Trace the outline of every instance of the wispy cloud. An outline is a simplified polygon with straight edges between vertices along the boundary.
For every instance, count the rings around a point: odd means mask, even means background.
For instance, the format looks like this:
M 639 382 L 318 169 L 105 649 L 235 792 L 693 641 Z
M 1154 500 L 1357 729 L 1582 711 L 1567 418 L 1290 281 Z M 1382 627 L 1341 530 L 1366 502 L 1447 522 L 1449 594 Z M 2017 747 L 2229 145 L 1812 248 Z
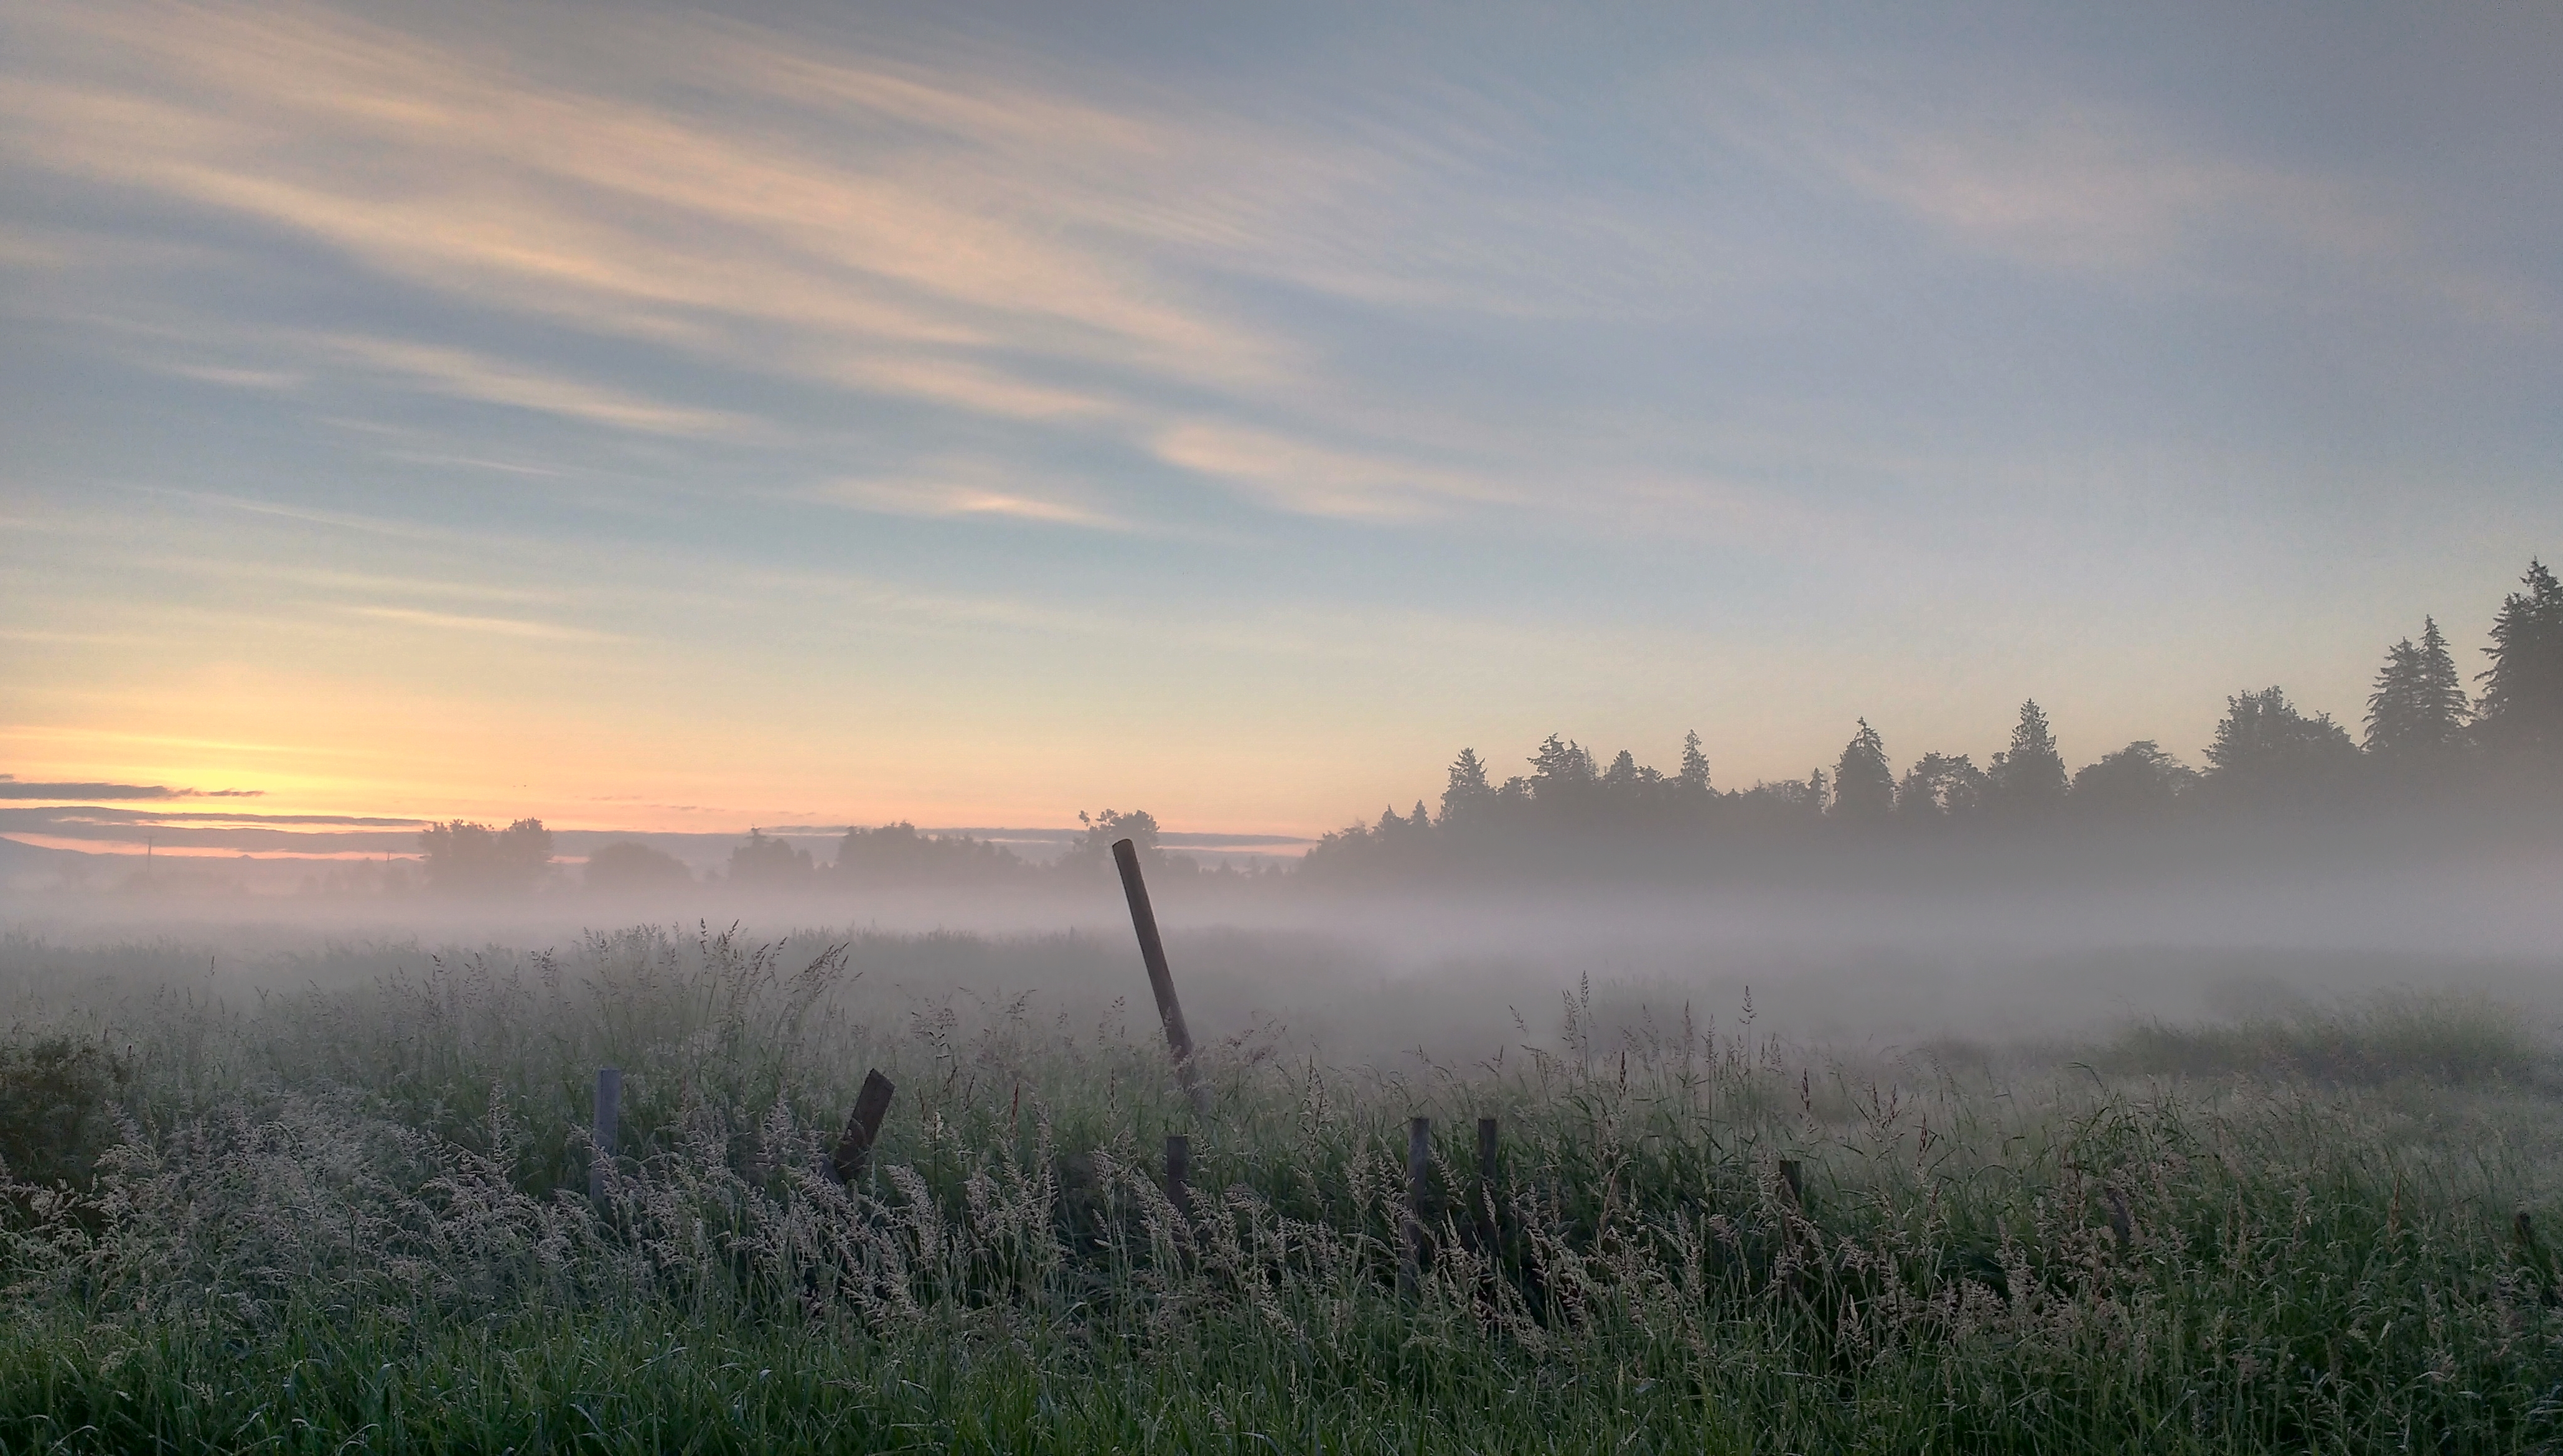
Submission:
M 912 478 L 904 479 L 856 479 L 833 482 L 809 492 L 814 498 L 880 513 L 929 518 L 993 517 L 1109 530 L 1131 530 L 1129 523 L 1071 500 L 1014 487 L 960 480 Z
M 342 335 L 322 340 L 324 347 L 350 361 L 393 376 L 429 392 L 614 428 L 687 437 L 736 437 L 755 428 L 745 417 L 650 400 L 560 375 L 544 373 L 469 350 Z
M 578 642 L 603 642 L 623 639 L 615 635 L 576 627 L 519 619 L 463 615 L 389 606 L 350 606 L 340 609 L 354 615 L 414 627 L 551 641 Z
M 1166 429 L 1151 442 L 1154 454 L 1165 462 L 1221 481 L 1271 505 L 1296 513 L 1353 520 L 1409 520 L 1437 513 L 1457 503 L 1506 499 L 1509 491 L 1468 472 L 1393 457 L 1319 446 L 1266 430 L 1197 421 Z

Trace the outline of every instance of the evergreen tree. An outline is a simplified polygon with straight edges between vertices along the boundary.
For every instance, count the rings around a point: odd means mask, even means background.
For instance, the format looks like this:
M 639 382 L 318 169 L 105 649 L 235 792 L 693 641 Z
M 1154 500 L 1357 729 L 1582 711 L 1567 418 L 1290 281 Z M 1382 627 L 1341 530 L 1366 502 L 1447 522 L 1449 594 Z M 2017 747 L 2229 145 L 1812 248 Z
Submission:
M 2548 753 L 2563 751 L 2563 583 L 2537 559 L 2522 579 L 2525 591 L 2508 594 L 2496 616 L 2486 653 L 2493 663 L 2479 678 L 2486 684 L 2477 706 L 2476 736 L 2487 747 L 2506 752 L 2536 751 Z
M 1696 730 L 1687 732 L 1684 738 L 1677 783 L 1680 795 L 1685 801 L 1704 802 L 1713 795 L 1709 765 Z
M 2037 815 L 2052 812 L 2064 802 L 2070 789 L 2067 771 L 2047 717 L 2034 699 L 2024 701 L 2007 750 L 1996 754 L 1989 769 L 1993 805 L 2008 813 Z
M 1883 819 L 1894 811 L 1895 781 L 1885 756 L 1881 736 L 1862 718 L 1856 733 L 1841 754 L 1834 777 L 1832 813 L 1844 819 L 1871 821 Z
M 1529 782 L 1534 801 L 1551 806 L 1581 803 L 1589 799 L 1598 782 L 1598 775 L 1591 754 L 1578 744 L 1551 734 L 1530 761 L 1534 771 Z
M 1495 801 L 1497 795 L 1489 783 L 1484 765 L 1472 748 L 1464 748 L 1449 768 L 1446 786 L 1441 802 L 1441 822 L 1446 826 L 1476 822 Z
M 2381 758 L 2407 763 L 2443 760 L 2464 746 L 2468 701 L 2449 647 L 2434 619 L 2425 617 L 2425 631 L 2418 645 L 2407 637 L 2392 646 L 2369 699 L 2364 748 Z
M 2206 753 L 2215 783 L 2228 792 L 2254 796 L 2291 790 L 2303 793 L 2337 785 L 2357 764 L 2358 750 L 2345 731 L 2324 712 L 2307 717 L 2288 702 L 2279 687 L 2229 697 L 2229 710 Z

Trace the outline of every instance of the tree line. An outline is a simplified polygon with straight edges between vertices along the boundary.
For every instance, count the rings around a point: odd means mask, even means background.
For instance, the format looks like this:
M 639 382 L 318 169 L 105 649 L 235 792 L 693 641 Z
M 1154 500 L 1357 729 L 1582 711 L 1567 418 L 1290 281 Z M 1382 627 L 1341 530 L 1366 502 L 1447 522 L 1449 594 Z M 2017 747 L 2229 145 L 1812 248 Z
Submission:
M 2104 825 L 2363 808 L 2404 809 L 2554 783 L 2563 763 L 2563 587 L 2539 559 L 2504 600 L 2492 623 L 2473 694 L 2436 619 L 2386 649 L 2357 736 L 2325 712 L 2306 712 L 2277 685 L 2233 693 L 2198 768 L 2148 740 L 2137 740 L 2070 771 L 2048 713 L 2033 699 L 2022 704 L 2006 746 L 1980 765 L 1968 753 L 1926 752 L 1896 772 L 1883 736 L 1863 717 L 1834 761 L 1800 779 L 1718 790 L 1699 735 L 1688 733 L 1672 774 L 1640 763 L 1624 749 L 1606 763 L 1579 743 L 1551 734 L 1528 759 L 1528 772 L 1497 781 L 1477 751 L 1464 748 L 1449 767 L 1439 801 L 1326 834 L 1302 862 L 1305 877 L 1351 883 L 1504 860 L 1538 860 L 1546 850 L 1712 841 L 1751 843 L 1817 837 L 1881 842 L 1895 833 L 1968 827 L 1996 831 L 2039 824 Z

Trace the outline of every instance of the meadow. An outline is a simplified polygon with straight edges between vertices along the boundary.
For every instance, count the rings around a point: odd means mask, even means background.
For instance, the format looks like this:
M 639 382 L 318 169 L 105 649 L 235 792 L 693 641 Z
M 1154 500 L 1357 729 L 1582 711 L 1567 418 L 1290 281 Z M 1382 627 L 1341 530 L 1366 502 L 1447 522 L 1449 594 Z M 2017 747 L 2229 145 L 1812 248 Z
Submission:
M 14 1450 L 1910 1451 L 2539 1450 L 2563 1443 L 2563 1325 L 2554 1240 L 2563 1228 L 2563 1061 L 2532 1015 L 2465 995 L 2375 995 L 2209 1023 L 2133 1020 L 2032 1045 L 1825 1046 L 1769 1036 L 1741 1006 L 1602 1012 L 1589 983 L 1521 1014 L 1515 1038 L 1478 1061 L 1331 1062 L 1271 1021 L 1229 1036 L 1201 1023 L 1208 1113 L 1184 1101 L 1144 1009 L 1039 988 L 1045 959 L 1098 956 L 1073 940 L 631 929 L 533 950 L 343 944 L 312 949 L 249 986 L 177 941 L 80 947 L 21 934 L 0 942 L 1 1446 Z M 841 1184 L 826 1164 L 859 1082 L 876 1066 L 899 1088 L 868 1166 Z M 1421 1266 L 1404 1268 L 1409 1118 L 1435 1119 Z M 590 1198 L 593 1077 L 606 1064 L 624 1073 L 621 1127 Z M 1497 1177 L 1479 1192 L 1476 1122 L 1498 1119 Z M 1166 1136 L 1190 1139 L 1189 1190 L 1167 1194 Z

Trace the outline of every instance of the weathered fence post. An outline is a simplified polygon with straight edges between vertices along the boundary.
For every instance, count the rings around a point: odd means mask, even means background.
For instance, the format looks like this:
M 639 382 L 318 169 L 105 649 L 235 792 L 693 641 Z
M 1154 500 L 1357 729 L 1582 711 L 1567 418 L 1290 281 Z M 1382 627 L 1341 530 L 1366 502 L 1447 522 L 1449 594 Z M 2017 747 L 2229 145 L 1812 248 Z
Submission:
M 1165 1145 L 1165 1190 L 1169 1201 L 1178 1213 L 1190 1216 L 1190 1161 L 1189 1138 L 1184 1135 L 1168 1135 Z
M 2115 1247 L 2122 1255 L 2130 1247 L 2133 1230 L 2130 1206 L 2125 1192 L 2113 1185 L 2103 1187 L 2102 1193 Z
M 1125 838 L 1114 842 L 1111 847 L 1120 874 L 1141 953 L 1179 1081 L 1198 1116 L 1208 1116 L 1207 1092 L 1199 1081 L 1193 1046 L 1179 1002 L 1133 841 Z
M 1778 1171 L 1790 1201 L 1794 1205 L 1803 1205 L 1803 1178 L 1801 1162 L 1795 1160 L 1779 1160 Z
M 1425 1265 L 1426 1247 L 1425 1212 L 1430 1193 L 1431 1118 L 1419 1116 L 1410 1119 L 1407 1167 L 1407 1203 L 1403 1225 L 1403 1250 L 1400 1268 L 1401 1291 L 1412 1295 L 1418 1290 Z
M 877 1069 L 869 1069 L 840 1141 L 831 1158 L 829 1168 L 839 1183 L 852 1183 L 865 1168 L 894 1093 L 894 1084 Z
M 591 1200 L 601 1201 L 604 1196 L 604 1174 L 613 1157 L 616 1145 L 622 1073 L 618 1067 L 601 1067 L 597 1074 L 592 1131 L 593 1152 L 588 1177 L 588 1189 Z
M 1481 1225 L 1481 1242 L 1490 1250 L 1500 1244 L 1500 1214 L 1497 1204 L 1498 1122 L 1494 1116 L 1479 1118 L 1477 1127 L 1478 1155 L 1476 1215 Z

